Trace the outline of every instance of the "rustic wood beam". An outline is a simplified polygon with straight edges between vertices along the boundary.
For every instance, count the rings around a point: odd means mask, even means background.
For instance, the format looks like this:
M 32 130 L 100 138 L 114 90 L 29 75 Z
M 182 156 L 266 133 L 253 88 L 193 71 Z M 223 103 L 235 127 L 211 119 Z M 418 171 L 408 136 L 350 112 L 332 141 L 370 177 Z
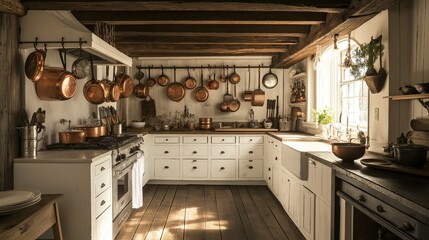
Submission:
M 307 0 L 289 0 L 286 2 L 283 0 L 233 0 L 211 1 L 195 1 L 191 0 L 173 1 L 98 1 L 74 0 L 70 1 L 62 0 L 22 0 L 23 4 L 29 9 L 36 10 L 63 10 L 86 11 L 96 10 L 97 11 L 187 11 L 266 11 L 264 12 L 280 11 L 317 12 L 338 13 L 343 11 L 349 7 L 349 0 L 333 0 L 329 1 Z
M 227 54 L 223 53 L 211 52 L 210 53 L 206 52 L 205 53 L 183 52 L 179 53 L 165 52 L 155 52 L 151 53 L 147 52 L 135 51 L 137 52 L 131 52 L 125 53 L 129 56 L 134 58 L 134 57 L 138 58 L 139 57 L 167 57 L 165 56 L 172 57 L 210 57 L 219 56 L 223 57 Z M 260 52 L 238 53 L 230 52 L 229 51 L 228 56 L 265 56 L 263 57 L 271 56 L 274 54 L 272 53 Z
M 115 27 L 115 32 L 116 36 L 214 36 L 212 37 L 221 36 L 268 36 L 299 37 L 306 36 L 310 28 L 309 26 L 303 25 L 228 25 L 182 25 L 178 26 L 172 25 L 128 25 L 124 26 L 120 25 Z
M 25 15 L 26 11 L 24 7 L 19 0 L 0 0 L 0 13 L 6 13 L 18 16 L 22 16 Z
M 269 25 L 277 24 L 308 25 L 319 24 L 325 21 L 326 17 L 326 13 L 292 12 L 288 13 L 280 12 L 272 12 L 268 14 L 265 12 L 257 12 L 235 11 L 226 12 L 216 11 L 177 11 L 173 13 L 169 11 L 106 11 L 102 12 L 98 11 L 72 11 L 73 15 L 83 24 L 94 24 L 97 22 L 104 22 L 116 25 L 131 25 L 154 24 L 170 24 L 174 25 L 179 24 L 271 24 Z
M 132 44 L 125 44 L 119 43 L 115 45 L 118 49 L 123 50 L 129 52 L 134 50 L 155 52 L 158 51 L 167 51 L 176 52 L 185 51 L 202 52 L 206 51 L 209 52 L 226 51 L 249 52 L 253 51 L 257 52 L 266 51 L 273 53 L 274 52 L 287 52 L 287 46 L 269 45 L 248 45 L 244 46 L 240 45 L 226 45 L 208 44 L 204 45 L 186 44 Z
M 386 0 L 382 1 L 374 0 L 352 0 L 349 8 L 344 14 L 328 14 L 326 23 L 319 25 L 312 25 L 309 35 L 305 37 L 296 45 L 291 47 L 287 53 L 281 53 L 278 55 L 273 57 L 272 64 L 274 67 L 283 68 L 287 68 L 307 57 L 313 55 L 315 52 L 317 45 L 325 46 L 332 43 L 332 37 L 334 34 L 345 35 L 357 28 L 380 12 L 387 9 L 398 2 L 400 0 Z
M 140 43 L 151 44 L 158 44 L 160 43 L 167 44 L 171 43 L 176 44 L 208 44 L 231 45 L 238 44 L 245 45 L 283 45 L 294 45 L 298 43 L 298 38 L 286 37 L 281 38 L 279 37 L 238 37 L 220 36 L 215 38 L 211 37 L 201 36 L 180 37 L 174 36 L 167 37 L 161 36 L 116 36 L 115 38 L 116 42 L 126 44 L 136 44 Z
M 224 48 L 220 47 L 216 49 L 190 49 L 192 50 L 186 49 L 173 49 L 169 50 L 150 48 L 149 47 L 144 49 L 137 49 L 133 48 L 127 49 L 117 48 L 126 54 L 131 57 L 154 56 L 215 56 L 236 56 L 245 55 L 249 56 L 254 55 L 260 55 L 269 56 L 278 53 L 278 51 L 270 49 L 256 49 L 252 48 L 234 49 L 229 50 Z

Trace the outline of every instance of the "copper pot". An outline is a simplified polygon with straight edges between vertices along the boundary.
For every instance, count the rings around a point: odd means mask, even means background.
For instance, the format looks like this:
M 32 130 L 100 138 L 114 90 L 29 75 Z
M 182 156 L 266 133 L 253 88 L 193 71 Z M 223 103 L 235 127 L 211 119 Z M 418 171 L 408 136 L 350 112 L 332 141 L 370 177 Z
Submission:
M 239 74 L 236 73 L 235 64 L 234 66 L 234 72 L 230 75 L 229 80 L 232 84 L 236 84 L 240 82 L 241 78 L 240 78 Z
M 99 137 L 100 135 L 101 129 L 100 127 L 102 126 L 77 126 L 72 128 L 75 130 L 80 130 L 85 132 L 85 137 Z
M 184 98 L 185 94 L 185 88 L 181 83 L 177 82 L 176 81 L 176 68 L 174 68 L 174 82 L 170 84 L 169 85 L 166 90 L 167 94 L 167 95 L 171 100 L 176 101 L 178 102 Z
M 105 85 L 105 89 L 108 93 L 106 98 L 106 95 L 105 93 L 105 101 L 108 102 L 115 102 L 119 100 L 120 96 L 120 88 L 118 84 L 112 81 L 110 81 L 106 79 L 100 81 Z
M 68 130 L 70 131 L 60 132 L 59 133 L 59 142 L 63 144 L 74 144 L 81 143 L 85 141 L 85 132 L 81 130 Z
M 35 88 L 37 96 L 42 100 L 67 100 L 73 97 L 76 91 L 76 81 L 73 74 L 61 68 L 45 67 L 42 75 L 39 80 L 35 84 Z
M 236 85 L 234 85 L 234 99 L 231 100 L 228 105 L 229 111 L 234 112 L 238 111 L 241 105 L 240 101 L 236 98 Z
M 209 80 L 207 81 L 207 85 L 208 89 L 213 90 L 217 90 L 219 87 L 219 83 L 220 82 L 216 81 L 216 75 L 217 74 L 213 73 L 213 77 L 214 75 L 213 79 L 211 79 L 211 75 L 209 76 Z
M 139 98 L 147 98 L 149 94 L 149 87 L 145 85 L 139 80 L 139 82 L 134 88 L 134 95 Z
M 197 88 L 195 89 L 194 94 L 195 99 L 200 102 L 204 102 L 208 99 L 209 95 L 208 89 L 203 86 L 203 70 L 201 67 L 201 85 Z
M 190 75 L 189 66 L 188 68 L 187 66 L 188 76 L 185 80 L 185 86 L 186 88 L 191 90 L 193 89 L 197 86 L 197 82 L 195 78 L 194 78 Z
M 107 133 L 106 126 L 104 125 L 100 125 L 99 128 L 100 136 L 105 136 Z
M 152 77 L 151 76 L 151 68 L 149 65 L 148 72 L 148 79 L 146 81 L 146 85 L 150 87 L 154 86 L 156 84 L 156 80 Z
M 93 104 L 99 104 L 104 103 L 104 102 L 108 97 L 108 91 L 104 83 L 95 79 L 94 76 L 94 68 L 92 55 L 90 55 L 91 71 L 92 75 L 92 79 L 87 81 L 84 86 L 83 89 L 83 94 L 87 101 Z
M 25 73 L 28 78 L 34 82 L 38 81 L 41 77 L 44 69 L 44 64 L 46 56 L 46 51 L 41 50 L 37 50 L 28 55 L 28 56 L 25 63 Z
M 165 86 L 169 84 L 170 82 L 170 80 L 168 76 L 164 74 L 162 65 L 161 68 L 162 72 L 160 76 L 159 76 L 157 81 L 159 85 L 164 87 Z
M 260 75 L 260 68 L 259 66 L 258 73 L 259 74 L 258 81 L 258 89 L 257 89 L 254 91 L 252 93 L 251 105 L 254 106 L 263 106 L 265 101 L 265 93 L 260 87 L 260 80 L 261 82 Z
M 134 85 L 132 78 L 128 75 L 124 73 L 119 73 L 115 78 L 115 82 L 119 85 L 120 89 L 120 97 L 123 98 L 127 98 L 133 93 Z
M 226 82 L 227 80 L 227 76 L 225 74 L 225 69 L 223 65 L 222 68 L 222 73 L 219 77 L 219 81 L 222 82 Z

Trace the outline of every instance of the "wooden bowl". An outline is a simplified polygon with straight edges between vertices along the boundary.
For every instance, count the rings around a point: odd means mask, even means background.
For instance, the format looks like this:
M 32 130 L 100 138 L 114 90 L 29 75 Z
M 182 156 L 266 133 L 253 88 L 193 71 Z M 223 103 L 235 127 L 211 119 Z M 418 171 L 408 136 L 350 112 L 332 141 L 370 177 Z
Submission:
M 365 146 L 360 144 L 354 143 L 331 143 L 332 149 L 333 154 L 344 161 L 352 162 L 353 161 L 360 158 L 364 155 L 366 150 Z

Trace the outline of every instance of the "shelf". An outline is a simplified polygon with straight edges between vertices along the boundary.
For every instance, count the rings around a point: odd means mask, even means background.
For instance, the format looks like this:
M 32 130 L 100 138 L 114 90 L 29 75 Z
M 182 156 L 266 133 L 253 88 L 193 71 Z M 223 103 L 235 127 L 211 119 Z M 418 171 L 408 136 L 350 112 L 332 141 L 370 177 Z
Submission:
M 403 95 L 391 96 L 386 96 L 382 98 L 388 98 L 392 100 L 411 100 L 424 99 L 429 98 L 429 94 L 411 94 L 407 95 Z
M 299 107 L 306 106 L 307 102 L 305 101 L 306 102 L 301 102 L 289 103 L 289 107 L 290 106 L 296 107 L 294 106 Z

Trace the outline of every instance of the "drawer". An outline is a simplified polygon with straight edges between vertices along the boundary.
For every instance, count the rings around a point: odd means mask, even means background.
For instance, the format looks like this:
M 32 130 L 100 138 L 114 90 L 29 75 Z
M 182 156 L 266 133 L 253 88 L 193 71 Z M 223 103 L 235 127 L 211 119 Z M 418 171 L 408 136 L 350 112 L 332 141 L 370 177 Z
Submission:
M 183 148 L 183 154 L 181 155 L 188 157 L 193 157 L 197 156 L 202 157 L 208 157 L 209 153 L 208 152 L 208 146 L 206 145 L 184 145 Z
M 218 157 L 235 157 L 236 155 L 236 146 L 234 145 L 214 145 L 216 146 L 211 146 L 211 156 Z
M 92 239 L 103 239 L 109 240 L 107 239 L 112 239 L 112 211 L 111 207 L 108 207 L 95 221 L 95 238 Z
M 179 145 L 175 146 L 167 145 L 158 145 L 154 146 L 154 156 L 159 157 L 179 157 L 180 155 L 180 147 Z
M 107 191 L 105 191 L 95 198 L 95 212 L 97 217 L 106 209 L 110 206 L 111 206 L 112 197 L 111 195 L 111 191 L 110 189 Z
M 263 160 L 239 160 L 239 178 L 258 178 L 262 179 L 263 177 Z
M 109 155 L 108 159 L 95 165 L 95 176 L 97 176 L 103 173 L 111 171 L 111 165 L 112 165 L 111 161 L 111 157 Z
M 216 144 L 235 144 L 236 142 L 235 136 L 212 136 L 211 139 L 211 143 Z
M 275 151 L 279 151 L 279 152 L 281 151 L 281 147 L 282 145 L 280 141 L 276 140 L 275 140 L 271 143 L 272 145 L 272 146 Z
M 183 143 L 188 144 L 203 144 L 208 143 L 208 137 L 206 136 L 187 136 L 183 137 Z
M 264 137 L 262 136 L 240 136 L 239 138 L 239 142 L 241 143 L 245 143 L 245 144 L 249 143 L 260 144 L 264 143 Z
M 187 160 L 183 160 L 183 165 L 182 170 L 183 174 L 183 178 L 207 178 L 208 176 L 208 160 L 204 159 L 185 159 Z
M 180 137 L 178 136 L 155 136 L 154 139 L 154 143 L 157 144 L 176 144 L 180 143 Z
M 240 158 L 249 159 L 254 159 L 252 160 L 258 159 L 262 159 L 263 157 L 263 145 L 249 144 L 244 144 L 239 146 L 239 156 Z
M 155 159 L 154 161 L 155 163 L 155 167 L 154 165 L 155 171 L 155 178 L 172 179 L 179 179 L 180 177 L 180 160 L 178 159 Z
M 100 195 L 100 194 L 111 186 L 111 181 L 112 179 L 111 174 L 110 174 L 107 172 L 97 177 L 94 182 L 95 186 L 94 187 L 96 196 Z
M 211 177 L 214 178 L 233 179 L 237 178 L 236 177 L 236 160 L 225 160 L 215 159 L 217 160 L 212 159 L 211 166 Z

